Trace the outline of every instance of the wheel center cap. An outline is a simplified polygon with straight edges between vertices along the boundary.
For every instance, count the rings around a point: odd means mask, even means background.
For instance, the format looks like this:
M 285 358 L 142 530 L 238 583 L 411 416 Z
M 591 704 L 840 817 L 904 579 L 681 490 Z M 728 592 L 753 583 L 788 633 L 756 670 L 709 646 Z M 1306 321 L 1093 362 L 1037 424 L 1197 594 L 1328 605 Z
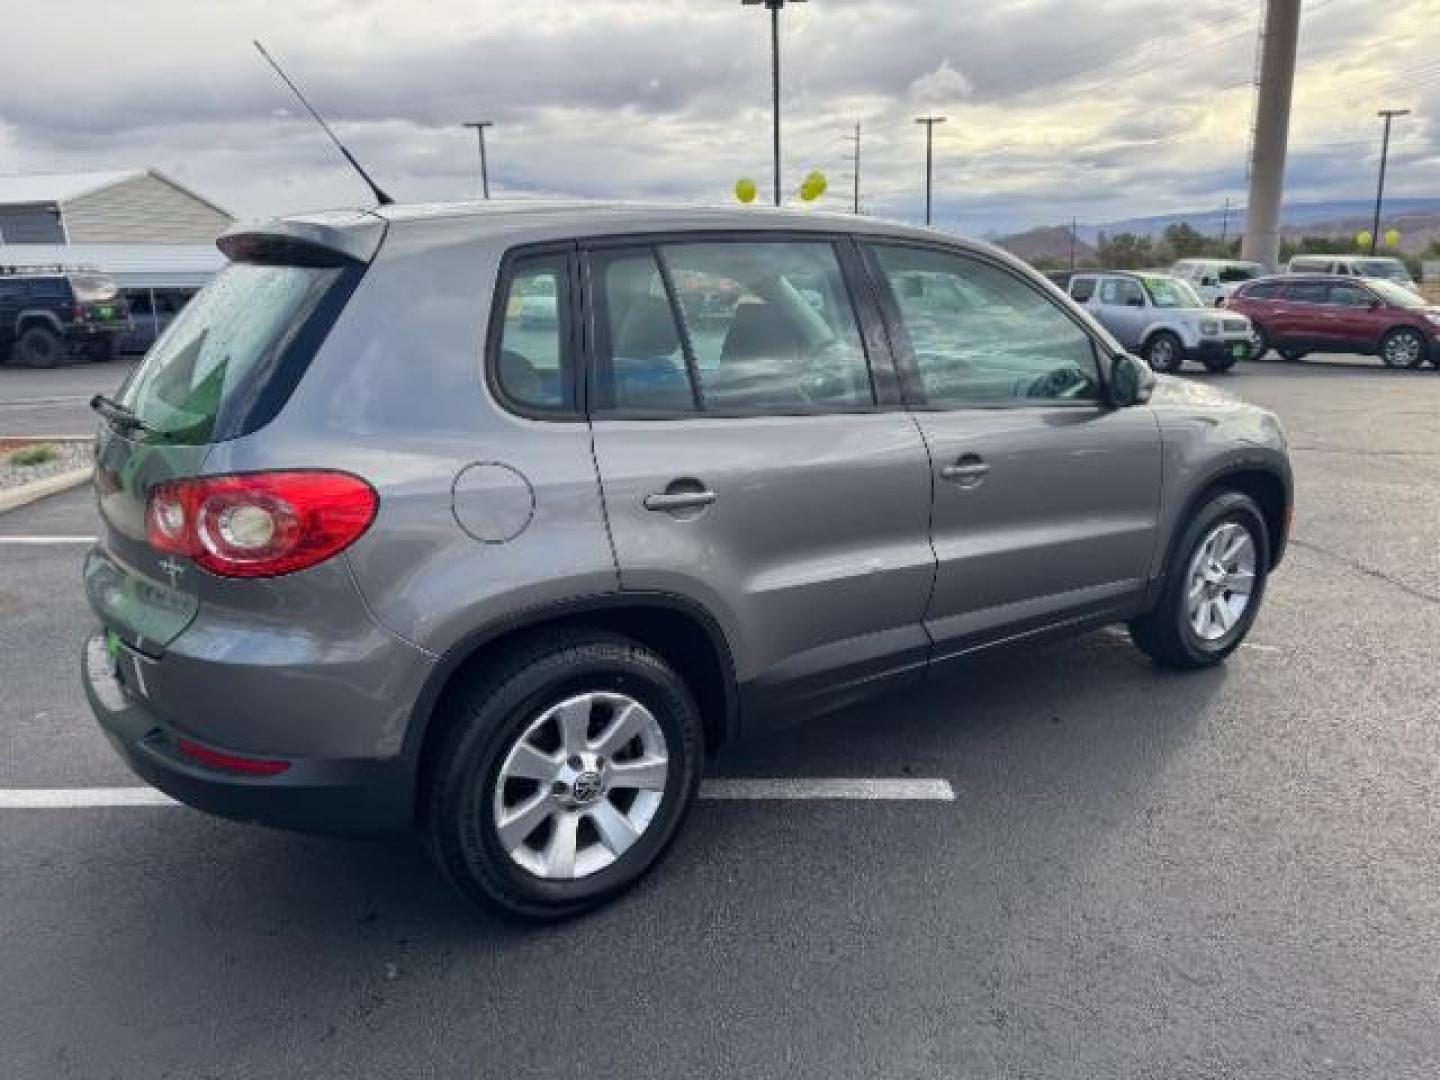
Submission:
M 594 770 L 586 770 L 576 775 L 571 788 L 574 801 L 579 804 L 586 804 L 594 801 L 603 793 L 603 780 L 600 773 Z

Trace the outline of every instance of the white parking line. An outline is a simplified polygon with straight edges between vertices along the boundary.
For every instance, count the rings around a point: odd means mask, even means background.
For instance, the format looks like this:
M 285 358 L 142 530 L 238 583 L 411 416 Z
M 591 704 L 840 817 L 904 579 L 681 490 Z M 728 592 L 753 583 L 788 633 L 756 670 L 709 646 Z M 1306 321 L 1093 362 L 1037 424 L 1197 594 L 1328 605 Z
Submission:
M 0 536 L 0 545 L 36 545 L 94 544 L 97 538 L 91 536 Z
M 701 799 L 758 801 L 767 800 L 934 801 L 953 802 L 956 795 L 948 781 L 935 779 L 797 779 L 717 779 L 703 782 L 700 794 Z M 98 788 L 25 789 L 0 789 L 0 810 L 41 810 L 116 807 L 178 806 L 174 800 L 157 790 L 146 787 L 106 787 Z

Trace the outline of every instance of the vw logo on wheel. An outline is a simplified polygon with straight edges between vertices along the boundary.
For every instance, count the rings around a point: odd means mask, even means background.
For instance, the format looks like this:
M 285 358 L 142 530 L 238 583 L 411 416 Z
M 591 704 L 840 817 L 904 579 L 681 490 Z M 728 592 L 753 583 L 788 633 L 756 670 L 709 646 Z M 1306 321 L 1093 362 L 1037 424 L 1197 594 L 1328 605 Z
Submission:
M 600 795 L 602 790 L 602 782 L 600 774 L 595 771 L 587 771 L 580 774 L 575 778 L 572 789 L 575 802 L 586 803 L 592 801 Z

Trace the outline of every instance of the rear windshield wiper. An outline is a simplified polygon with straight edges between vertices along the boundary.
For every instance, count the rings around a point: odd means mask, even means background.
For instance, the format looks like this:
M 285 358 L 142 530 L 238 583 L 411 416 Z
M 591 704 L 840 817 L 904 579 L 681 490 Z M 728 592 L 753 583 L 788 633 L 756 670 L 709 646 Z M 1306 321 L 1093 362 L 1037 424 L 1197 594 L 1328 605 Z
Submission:
M 149 434 L 159 434 L 159 432 L 139 418 L 133 411 L 116 401 L 102 394 L 95 394 L 90 401 L 90 408 L 123 432 L 139 430 Z

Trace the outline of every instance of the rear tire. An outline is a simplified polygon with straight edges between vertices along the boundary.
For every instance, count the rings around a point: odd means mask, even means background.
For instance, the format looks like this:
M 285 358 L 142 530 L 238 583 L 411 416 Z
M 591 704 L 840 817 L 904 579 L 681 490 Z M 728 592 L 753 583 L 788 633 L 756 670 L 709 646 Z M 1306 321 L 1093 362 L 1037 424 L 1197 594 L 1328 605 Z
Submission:
M 574 916 L 610 900 L 634 884 L 660 858 L 675 835 L 698 789 L 704 742 L 700 714 L 684 681 L 661 657 L 630 639 L 604 632 L 579 630 L 541 637 L 505 655 L 454 699 L 447 731 L 430 774 L 427 823 L 433 855 L 447 877 L 469 899 L 498 914 L 521 919 L 550 920 Z M 639 766 L 650 769 L 640 787 Z M 638 733 L 625 738 L 632 723 Z
M 13 348 L 12 361 L 33 368 L 50 368 L 55 366 L 63 359 L 65 352 L 62 339 L 50 329 L 43 327 L 31 327 L 23 330 Z
M 1223 358 L 1211 359 L 1204 359 L 1203 364 L 1210 373 L 1220 374 L 1227 372 L 1233 368 L 1237 362 L 1236 358 L 1232 355 Z
M 1146 343 L 1143 357 L 1154 372 L 1166 374 L 1172 374 L 1180 370 L 1184 359 L 1184 350 L 1180 339 L 1174 334 L 1168 331 L 1158 331 Z
M 1297 362 L 1305 358 L 1308 354 L 1305 350 L 1290 348 L 1283 348 L 1278 351 L 1282 358 L 1289 362 Z
M 1174 546 L 1166 569 L 1165 584 L 1155 609 L 1129 623 L 1133 642 L 1160 666 L 1190 671 L 1220 663 L 1242 643 L 1259 612 L 1269 568 L 1270 542 L 1263 516 L 1251 497 L 1236 491 L 1219 491 L 1197 509 Z M 1240 590 L 1249 589 L 1240 603 Z

